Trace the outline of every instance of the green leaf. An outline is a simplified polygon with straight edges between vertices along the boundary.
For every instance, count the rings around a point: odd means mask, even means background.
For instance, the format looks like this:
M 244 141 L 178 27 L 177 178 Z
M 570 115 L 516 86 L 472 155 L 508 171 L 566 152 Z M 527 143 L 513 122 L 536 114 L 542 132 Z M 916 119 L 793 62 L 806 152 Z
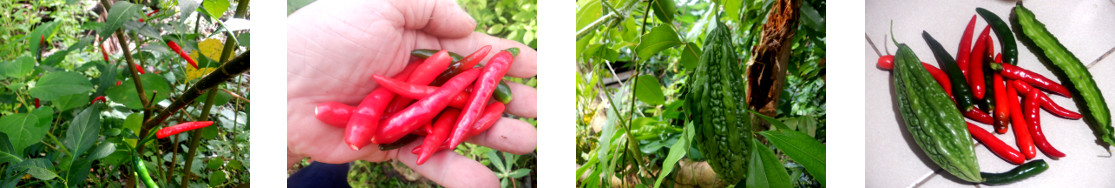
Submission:
M 106 19 L 105 24 L 98 33 L 99 33 L 101 39 L 106 39 L 118 29 L 126 22 L 131 20 L 141 14 L 140 10 L 142 6 L 133 4 L 126 1 L 116 1 L 112 6 L 109 11 Z
M 214 20 L 220 19 L 223 15 L 229 8 L 230 4 L 229 0 L 205 0 L 202 5 Z
M 111 142 L 104 142 L 100 144 L 93 150 L 92 150 L 87 159 L 88 160 L 96 160 L 101 159 L 108 156 L 114 152 L 115 152 L 116 148 L 115 143 Z
M 287 0 L 287 14 L 289 15 L 293 13 L 297 10 L 300 9 L 305 6 L 317 0 Z
M 223 163 L 224 161 L 218 158 L 214 158 L 214 159 L 209 160 L 207 164 L 207 168 L 211 170 L 215 170 L 221 167 L 224 163 Z
M 92 160 L 79 160 L 73 162 L 69 167 L 66 180 L 70 180 L 67 182 L 72 185 L 79 185 L 84 183 L 87 179 L 88 175 L 90 171 Z
M 138 97 L 134 82 L 129 79 L 123 81 L 122 85 L 109 88 L 106 92 L 108 98 L 114 102 L 121 103 L 129 108 L 138 110 L 143 108 L 143 104 Z M 144 74 L 140 76 L 145 95 L 150 101 L 152 96 L 154 96 L 154 102 L 157 102 L 166 99 L 171 92 L 171 88 L 169 83 L 163 76 L 156 74 Z M 158 91 L 156 96 L 153 91 Z
M 488 34 L 497 34 L 503 31 L 504 27 L 502 24 L 494 24 L 496 25 L 492 25 L 487 31 Z
M 27 49 L 31 54 L 32 57 L 40 57 L 40 50 L 43 38 L 49 41 L 52 35 L 57 31 L 58 27 L 58 22 L 50 22 L 44 23 L 38 26 L 24 37 L 28 42 L 29 45 Z
M 23 155 L 23 149 L 42 140 L 45 134 L 49 130 L 49 126 L 46 126 L 39 123 L 40 119 L 36 115 L 24 113 L 17 113 L 0 117 L 0 132 L 4 133 L 8 135 L 16 155 Z
M 69 149 L 72 155 L 75 159 L 89 149 L 97 139 L 101 127 L 100 112 L 104 104 L 103 103 L 99 103 L 88 107 L 74 117 L 66 133 L 67 134 L 64 140 L 65 147 Z
M 753 138 L 751 143 L 752 147 L 752 154 L 748 163 L 749 163 L 748 175 L 746 181 L 746 187 L 753 188 L 768 188 L 772 187 L 777 188 L 787 188 L 791 187 L 791 182 L 788 174 L 783 166 L 770 148 Z
M 25 54 L 14 61 L 8 62 L 0 62 L 0 78 L 6 77 L 19 78 L 24 76 L 33 72 L 35 65 L 35 59 Z
M 740 11 L 743 7 L 743 2 L 745 1 L 735 0 L 727 0 L 725 1 L 721 1 L 723 4 L 723 8 L 726 14 L 725 15 L 731 19 L 728 19 L 735 22 L 739 22 L 739 17 L 740 19 L 743 15 L 740 14 Z
M 695 134 L 694 129 L 692 122 L 687 122 L 685 128 L 684 132 L 681 138 L 671 147 L 670 146 L 670 151 L 665 160 L 662 167 L 663 168 L 655 183 L 654 187 L 660 187 L 661 183 L 673 170 L 680 159 L 685 156 L 690 148 L 690 143 Z
M 686 71 L 691 72 L 697 68 L 699 60 L 700 55 L 702 52 L 699 45 L 692 42 L 686 44 L 686 46 L 681 53 L 681 58 L 678 59 L 679 62 Z
M 675 8 L 676 4 L 673 0 L 654 0 L 651 3 L 652 8 L 654 11 L 654 15 L 661 21 L 665 23 L 671 23 L 676 12 Z
M 786 124 L 771 117 L 767 116 L 764 115 L 756 111 L 749 109 L 747 111 L 754 115 L 755 115 L 768 122 L 775 126 L 777 129 L 790 130 L 791 130 Z
M 531 169 L 518 169 L 510 173 L 510 177 L 513 178 L 518 179 L 530 174 Z
M 52 103 L 55 108 L 58 108 L 58 111 L 66 111 L 78 107 L 88 105 L 90 101 L 88 94 L 81 93 L 77 94 L 68 95 L 60 97 Z
M 801 132 L 790 130 L 781 130 L 779 131 L 767 131 L 759 132 L 772 144 L 792 160 L 802 165 L 807 171 L 811 175 L 825 187 L 826 163 L 826 146 L 812 137 Z
M 227 181 L 225 172 L 223 171 L 214 171 L 214 172 L 210 174 L 209 178 L 209 182 L 208 182 L 210 187 L 216 187 L 219 185 L 223 184 Z
M 203 138 L 207 140 L 212 139 L 214 139 L 218 134 L 218 127 L 220 126 L 211 126 L 203 128 L 200 130 Z M 212 106 L 215 108 L 216 108 L 216 106 Z
M 59 97 L 67 95 L 89 92 L 92 88 L 89 79 L 75 72 L 53 72 L 47 74 L 39 79 L 35 87 L 30 89 L 30 94 L 34 97 L 49 101 L 57 99 Z
M 800 10 L 802 23 L 815 31 L 821 31 L 821 32 L 825 31 L 825 18 L 819 14 L 819 12 L 815 9 L 809 3 L 801 4 Z
M 229 168 L 235 171 L 244 169 L 243 168 L 243 164 L 238 160 L 230 160 L 228 164 Z
M 142 114 L 140 113 L 133 113 L 129 115 L 128 115 L 125 120 L 123 124 L 123 128 L 126 129 L 130 130 L 134 133 L 138 133 L 140 132 L 140 128 L 143 122 L 142 121 Z M 137 139 L 133 139 L 125 138 L 124 141 L 133 147 L 135 147 L 135 145 L 137 141 Z
M 577 23 L 576 27 L 578 31 L 582 30 L 586 26 L 600 18 L 603 14 L 603 10 L 602 3 L 598 0 L 591 0 L 585 1 L 581 0 L 578 4 L 580 8 L 577 12 Z
M 117 80 L 118 72 L 115 66 L 102 63 L 97 65 L 97 69 L 102 73 L 98 78 L 98 82 L 96 92 L 95 90 L 94 96 L 104 96 L 105 91 L 109 88 L 116 85 L 115 84 Z M 151 44 L 147 46 L 152 46 Z
M 26 170 L 26 173 L 31 175 L 36 178 L 42 180 L 49 180 L 55 178 L 59 176 L 53 171 L 53 166 L 49 160 L 44 158 L 35 158 L 33 159 L 26 160 L 17 165 L 17 168 L 21 170 Z
M 660 105 L 665 103 L 665 97 L 662 91 L 662 87 L 659 83 L 657 79 L 652 75 L 642 75 L 637 78 L 636 91 L 636 98 L 643 102 L 654 105 Z
M 498 170 L 500 172 L 506 172 L 508 171 L 505 167 L 503 163 L 502 159 L 500 159 L 497 153 L 497 151 L 493 150 L 491 150 L 486 153 L 486 155 L 489 161 L 491 161 L 493 165 L 491 166 L 495 166 Z
M 202 2 L 199 0 L 178 0 L 178 6 L 180 13 L 179 17 L 182 18 L 189 18 L 190 15 L 194 13 L 201 4 Z M 192 20 L 190 19 L 176 19 L 180 22 L 178 23 L 181 24 L 188 20 Z
M 669 25 L 660 25 L 652 29 L 650 33 L 641 37 L 641 41 L 636 48 L 636 52 L 640 58 L 647 58 L 665 49 L 683 44 L 678 37 L 676 31 Z
M 12 145 L 7 135 L 7 134 L 0 132 L 0 164 L 17 163 L 24 161 L 19 155 L 16 155 L 15 150 Z

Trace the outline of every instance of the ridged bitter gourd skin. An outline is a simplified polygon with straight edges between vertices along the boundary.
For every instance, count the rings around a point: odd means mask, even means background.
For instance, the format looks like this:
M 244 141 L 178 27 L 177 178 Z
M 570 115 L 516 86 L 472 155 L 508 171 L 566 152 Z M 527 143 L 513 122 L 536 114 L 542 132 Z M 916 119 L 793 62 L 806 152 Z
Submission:
M 961 179 L 971 182 L 982 182 L 970 134 L 967 130 L 966 123 L 958 110 L 944 91 L 920 63 L 921 62 L 907 45 L 899 43 L 899 49 L 895 56 L 893 75 L 894 89 L 896 93 L 899 110 L 907 128 L 916 143 L 929 158 L 945 170 Z
M 735 48 L 731 41 L 731 32 L 724 23 L 716 22 L 716 28 L 707 34 L 704 43 L 704 50 L 701 55 L 697 69 L 691 74 L 688 93 L 686 97 L 687 103 L 690 107 L 691 119 L 697 129 L 694 141 L 712 168 L 718 175 L 721 180 L 730 183 L 740 182 L 747 174 L 746 162 L 748 158 L 749 144 L 752 134 L 750 128 L 749 118 L 745 111 L 747 107 L 745 100 L 744 66 L 739 63 Z

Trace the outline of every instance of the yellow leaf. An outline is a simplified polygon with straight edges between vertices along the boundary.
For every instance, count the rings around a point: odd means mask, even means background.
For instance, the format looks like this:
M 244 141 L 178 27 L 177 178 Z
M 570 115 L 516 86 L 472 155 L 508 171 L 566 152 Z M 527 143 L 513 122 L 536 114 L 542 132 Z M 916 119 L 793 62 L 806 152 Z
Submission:
M 202 54 L 210 59 L 215 60 L 219 60 L 222 51 L 224 46 L 220 40 L 211 38 L 198 42 L 198 46 Z
M 217 68 L 213 67 L 204 67 L 199 69 L 195 69 L 192 67 L 187 66 L 185 69 L 186 69 L 187 80 L 191 81 L 202 77 L 215 70 Z

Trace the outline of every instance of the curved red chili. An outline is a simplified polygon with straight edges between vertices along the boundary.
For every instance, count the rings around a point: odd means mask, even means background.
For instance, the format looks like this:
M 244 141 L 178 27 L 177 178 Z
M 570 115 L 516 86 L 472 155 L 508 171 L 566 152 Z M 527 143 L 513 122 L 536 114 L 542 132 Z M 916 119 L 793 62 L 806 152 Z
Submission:
M 437 78 L 438 73 L 442 72 L 449 67 L 453 59 L 449 52 L 446 50 L 440 50 L 424 60 L 430 63 L 423 63 L 421 67 L 417 67 L 412 76 L 406 78 L 407 82 L 419 85 L 427 85 Z M 394 113 L 399 111 L 411 104 L 414 100 L 410 98 L 396 98 L 390 102 L 385 110 L 388 113 Z
M 964 32 L 960 43 L 956 60 L 957 64 L 960 68 L 962 73 L 966 75 L 967 73 L 969 57 L 971 52 L 972 44 L 972 37 L 976 20 L 976 15 L 973 15 Z
M 1050 97 L 1043 93 L 1039 91 L 1039 100 L 1042 108 L 1046 109 L 1049 112 L 1060 117 L 1071 119 L 1078 119 L 1082 118 L 1082 115 L 1076 112 L 1067 109 L 1055 103 Z M 1032 90 L 1030 85 L 1020 80 L 1016 80 L 1012 82 L 1015 87 L 1019 88 L 1017 92 L 1023 93 L 1027 93 Z
M 923 66 L 934 78 L 942 87 L 945 91 L 950 97 L 950 98 L 954 98 L 951 89 L 951 83 L 947 75 L 940 69 L 935 66 L 928 64 L 924 62 L 921 62 Z M 877 64 L 878 67 L 887 70 L 893 70 L 894 55 L 886 55 L 886 56 L 880 57 Z
M 183 132 L 203 128 L 212 125 L 214 121 L 200 121 L 196 122 L 187 122 L 176 125 L 163 128 L 158 130 L 156 133 L 157 138 L 160 139 Z
M 167 46 L 177 53 L 181 57 L 186 60 L 192 66 L 196 69 L 198 69 L 199 68 L 196 62 L 182 50 L 180 46 L 173 41 L 169 40 L 167 40 Z
M 1010 118 L 1012 121 L 1015 139 L 1019 149 L 1027 159 L 1031 159 L 1036 156 L 1036 149 L 1028 129 L 1028 125 L 1024 119 L 1024 116 L 1021 109 L 1021 105 L 1018 100 L 1018 96 L 1012 84 L 1007 84 L 1007 96 L 1010 113 Z
M 33 103 L 35 107 L 35 108 L 39 108 L 40 106 L 40 99 L 36 98 L 35 97 Z
M 138 64 L 136 64 L 135 63 L 134 68 L 139 74 L 145 74 L 145 70 Z
M 504 103 L 500 102 L 494 102 L 485 107 L 483 115 L 480 117 L 470 130 L 470 131 L 466 137 L 466 139 L 477 135 L 487 130 L 502 118 L 502 114 L 506 107 Z
M 445 109 L 438 117 L 436 121 L 430 125 L 431 129 L 424 139 L 422 144 L 423 146 L 417 160 L 417 165 L 422 165 L 434 152 L 438 151 L 439 146 L 448 139 L 449 135 L 452 131 L 452 124 L 456 121 L 460 111 L 454 108 Z
M 454 128 L 455 128 L 450 140 L 450 149 L 455 149 L 455 146 L 463 142 L 465 137 L 469 130 L 468 127 L 475 123 L 480 114 L 482 109 L 487 103 L 502 77 L 507 73 L 513 61 L 513 57 L 509 51 L 500 51 L 493 56 L 482 69 L 481 75 L 476 79 L 473 91 L 468 102 L 462 112 Z
M 388 78 L 377 75 L 372 76 L 380 85 L 380 86 L 393 92 L 402 97 L 399 98 L 416 99 L 424 98 L 435 92 L 439 87 L 434 86 L 418 85 L 399 81 L 395 79 Z M 466 91 L 463 91 L 450 98 L 449 107 L 463 108 L 468 101 L 470 93 Z
M 1072 98 L 1071 94 L 1066 87 L 1041 75 L 1014 65 L 1006 64 L 999 64 L 999 66 L 992 66 L 993 69 L 998 68 L 1000 74 L 1007 78 L 1024 81 L 1035 86 L 1069 98 Z
M 972 109 L 967 111 L 963 113 L 965 117 L 967 117 L 981 123 L 988 124 L 993 124 L 993 118 L 988 114 L 976 108 L 972 108 Z
M 400 97 L 395 97 L 387 106 L 384 111 L 383 115 L 389 115 L 401 110 L 407 106 L 414 101 L 410 98 Z M 410 78 L 409 76 L 418 65 L 421 65 L 421 63 L 416 63 L 412 62 L 404 69 L 404 73 L 400 73 L 393 77 L 396 80 L 406 80 Z M 383 87 L 382 85 L 378 87 Z
M 92 105 L 96 103 L 98 101 L 107 102 L 106 98 L 103 96 L 97 96 L 99 97 L 95 97 L 90 103 L 90 105 Z
M 972 88 L 974 96 L 978 99 L 983 99 L 985 94 L 985 90 L 984 86 L 985 82 L 983 70 L 983 56 L 987 51 L 986 44 L 990 39 L 989 35 L 990 27 L 988 26 L 982 32 L 977 39 L 969 57 L 968 83 Z
M 1040 91 L 1035 90 L 1031 90 L 1027 95 L 1025 99 L 1025 105 L 1023 106 L 1025 115 L 1029 125 L 1029 130 L 1035 143 L 1038 148 L 1051 157 L 1060 158 L 1065 156 L 1065 154 L 1057 150 L 1049 143 L 1041 129 L 1040 123 L 1039 98 Z
M 987 131 L 971 123 L 967 123 L 967 128 L 968 130 L 974 138 L 984 144 L 990 150 L 997 155 L 1009 162 L 1015 164 L 1022 164 L 1025 160 L 1024 156 L 1018 151 L 1013 148 Z
M 403 136 L 418 129 L 422 125 L 428 123 L 441 111 L 447 107 L 450 98 L 460 92 L 477 78 L 480 74 L 479 70 L 473 69 L 462 73 L 449 80 L 433 94 L 416 102 L 404 109 L 392 115 L 387 119 L 385 124 L 381 127 L 372 140 L 373 143 L 391 143 L 397 140 Z
M 345 128 L 348 122 L 354 107 L 337 102 L 326 102 L 317 104 L 315 108 L 315 117 L 320 121 L 328 125 L 335 127 L 341 128 Z
M 369 144 L 376 135 L 378 128 L 380 119 L 383 115 L 385 109 L 389 103 L 396 95 L 385 88 L 380 87 L 369 93 L 354 110 L 345 127 L 345 142 L 354 150 L 358 150 Z M 408 64 L 403 71 L 395 75 L 397 77 L 411 77 L 423 67 L 422 71 L 427 71 L 432 68 L 445 68 L 438 65 L 442 62 L 432 61 L 426 61 L 420 64 Z

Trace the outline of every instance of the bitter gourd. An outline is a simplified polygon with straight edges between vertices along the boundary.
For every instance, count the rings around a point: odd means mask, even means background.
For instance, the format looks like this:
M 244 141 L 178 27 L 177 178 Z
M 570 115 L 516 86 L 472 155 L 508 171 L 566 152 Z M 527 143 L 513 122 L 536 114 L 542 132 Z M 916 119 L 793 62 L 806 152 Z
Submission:
M 723 181 L 730 183 L 741 182 L 747 173 L 746 162 L 748 158 L 749 145 L 752 135 L 750 128 L 749 118 L 745 111 L 747 107 L 744 97 L 746 85 L 743 80 L 744 66 L 740 64 L 731 39 L 731 31 L 722 23 L 718 21 L 715 28 L 707 34 L 704 43 L 704 50 L 699 59 L 699 64 L 696 70 L 691 74 L 688 93 L 685 100 L 690 107 L 690 118 L 697 129 L 694 141 L 712 168 Z
M 970 134 L 966 128 L 966 123 L 958 110 L 944 91 L 920 63 L 921 62 L 906 44 L 901 43 L 895 57 L 893 76 L 894 89 L 896 92 L 898 107 L 907 128 L 917 144 L 928 157 L 945 170 L 961 179 L 972 182 L 982 182 Z

